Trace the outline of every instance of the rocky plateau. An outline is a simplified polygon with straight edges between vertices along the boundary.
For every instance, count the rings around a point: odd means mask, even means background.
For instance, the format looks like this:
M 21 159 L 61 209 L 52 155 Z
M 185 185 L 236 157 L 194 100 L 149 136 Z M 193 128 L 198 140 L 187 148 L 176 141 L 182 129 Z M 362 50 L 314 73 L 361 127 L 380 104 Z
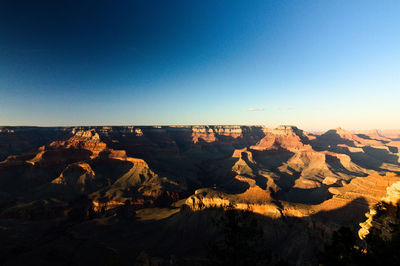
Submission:
M 382 201 L 393 206 L 399 203 L 400 161 L 400 131 L 379 130 L 352 132 L 339 128 L 322 133 L 308 133 L 294 126 L 282 126 L 272 129 L 261 126 L 115 126 L 111 127 L 0 127 L 0 236 L 2 246 L 8 246 L 0 252 L 0 265 L 49 265 L 61 259 L 68 265 L 92 264 L 97 260 L 102 266 L 117 261 L 123 266 L 144 256 L 158 265 L 171 260 L 171 255 L 182 265 L 204 265 L 204 243 L 216 235 L 211 221 L 224 209 L 250 210 L 262 224 L 270 250 L 296 265 L 314 264 L 316 252 L 336 228 L 346 225 L 358 231 L 361 222 L 360 237 L 369 233 L 375 213 L 373 206 Z

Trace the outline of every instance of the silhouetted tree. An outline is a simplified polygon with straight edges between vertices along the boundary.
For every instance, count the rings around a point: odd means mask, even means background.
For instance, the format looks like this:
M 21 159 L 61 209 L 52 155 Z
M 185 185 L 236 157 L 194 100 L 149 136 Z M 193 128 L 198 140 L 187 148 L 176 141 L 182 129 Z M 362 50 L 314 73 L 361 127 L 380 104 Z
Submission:
M 363 249 L 356 244 L 356 236 L 349 228 L 343 227 L 333 233 L 331 244 L 325 245 L 324 251 L 319 254 L 319 264 L 322 265 L 379 265 L 400 265 L 400 256 L 399 252 L 400 248 L 400 225 L 392 225 L 392 236 L 391 240 L 385 240 L 380 235 L 379 229 L 376 228 L 371 230 L 364 243 L 367 249 Z
M 372 228 L 365 240 L 367 245 L 367 249 L 366 256 L 370 262 L 374 262 L 375 265 L 400 265 L 400 224 L 391 224 L 391 239 L 382 239 L 380 229 L 376 228 Z
M 358 265 L 363 259 L 363 255 L 362 251 L 360 247 L 356 245 L 357 238 L 353 232 L 347 227 L 341 227 L 339 230 L 334 232 L 332 238 L 332 242 L 324 246 L 324 251 L 320 253 L 318 257 L 320 265 Z
M 253 218 L 251 211 L 240 211 L 230 208 L 224 212 L 224 215 L 219 219 L 215 221 L 223 237 L 221 241 L 215 241 L 209 244 L 208 249 L 208 256 L 212 265 L 266 265 L 270 263 L 271 259 L 271 253 L 266 249 L 263 236 L 264 234 L 256 219 Z

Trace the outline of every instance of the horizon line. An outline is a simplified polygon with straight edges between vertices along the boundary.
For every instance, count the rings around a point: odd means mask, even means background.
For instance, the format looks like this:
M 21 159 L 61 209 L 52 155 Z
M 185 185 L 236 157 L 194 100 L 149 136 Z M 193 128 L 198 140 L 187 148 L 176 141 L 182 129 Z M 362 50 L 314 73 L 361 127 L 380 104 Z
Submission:
M 207 126 L 243 126 L 248 127 L 255 126 L 267 128 L 271 129 L 275 129 L 281 126 L 289 126 L 298 128 L 307 132 L 325 132 L 330 130 L 339 129 L 343 129 L 352 132 L 363 131 L 386 130 L 384 131 L 396 130 L 400 130 L 400 128 L 381 128 L 359 129 L 347 129 L 340 126 L 334 127 L 327 129 L 303 129 L 295 125 L 281 124 L 274 127 L 270 127 L 264 124 L 150 124 L 146 125 L 146 124 L 142 125 L 138 124 L 122 124 L 118 125 L 114 124 L 115 125 L 0 125 L 0 128 L 30 128 L 28 127 L 35 128 L 67 128 L 86 127 L 90 127 L 94 128 L 101 127 L 184 127 Z

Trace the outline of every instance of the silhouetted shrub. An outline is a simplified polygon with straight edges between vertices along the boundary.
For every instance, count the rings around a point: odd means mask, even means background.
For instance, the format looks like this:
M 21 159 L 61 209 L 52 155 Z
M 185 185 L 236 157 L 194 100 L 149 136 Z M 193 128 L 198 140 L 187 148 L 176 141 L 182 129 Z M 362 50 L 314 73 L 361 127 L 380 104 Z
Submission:
M 320 265 L 390 265 L 400 265 L 400 256 L 399 252 L 400 248 L 400 225 L 392 225 L 392 236 L 391 240 L 385 240 L 380 237 L 379 229 L 373 229 L 364 241 L 365 249 L 362 249 L 356 242 L 357 238 L 353 232 L 349 228 L 343 227 L 333 233 L 332 240 L 330 244 L 325 245 L 324 251 L 320 253 L 318 258 Z
M 356 244 L 357 238 L 355 234 L 347 227 L 341 227 L 339 230 L 334 232 L 332 238 L 331 243 L 324 246 L 324 251 L 320 253 L 318 258 L 320 265 L 358 265 L 364 259 L 362 251 L 360 247 Z
M 216 240 L 209 244 L 208 249 L 208 255 L 211 265 L 268 265 L 271 261 L 271 253 L 265 248 L 264 237 L 263 239 L 264 234 L 256 219 L 252 218 L 252 213 L 248 211 L 240 211 L 232 209 L 227 209 L 221 218 L 215 221 L 216 224 L 220 231 L 222 238 L 220 241 Z

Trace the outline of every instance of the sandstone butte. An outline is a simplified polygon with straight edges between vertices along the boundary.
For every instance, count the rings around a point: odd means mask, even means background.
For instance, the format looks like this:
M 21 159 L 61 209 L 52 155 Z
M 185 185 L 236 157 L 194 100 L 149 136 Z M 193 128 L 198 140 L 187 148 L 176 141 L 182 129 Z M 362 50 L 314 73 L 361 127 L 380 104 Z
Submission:
M 170 195 L 175 199 L 187 198 L 187 204 L 194 210 L 214 206 L 234 205 L 240 208 L 249 208 L 258 213 L 275 216 L 288 215 L 303 217 L 324 210 L 338 208 L 353 200 L 362 197 L 370 205 L 375 203 L 382 197 L 386 187 L 397 181 L 399 169 L 399 142 L 395 131 L 375 131 L 356 134 L 339 128 L 317 136 L 311 135 L 293 126 L 280 126 L 274 129 L 257 126 L 211 126 L 143 127 L 121 127 L 28 128 L 1 128 L 0 145 L 4 146 L 11 141 L 4 154 L 0 169 L 5 175 L 20 168 L 27 169 L 25 174 L 20 177 L 22 184 L 25 180 L 42 185 L 47 182 L 53 185 L 66 186 L 87 194 L 96 205 L 118 206 L 129 200 L 142 204 L 146 202 L 152 204 L 159 197 Z M 59 172 L 56 176 L 50 176 L 44 180 L 35 180 L 35 171 Z M 35 143 L 29 136 L 43 134 L 44 143 Z M 102 173 L 101 164 L 112 166 L 114 173 Z M 313 191 L 308 198 L 302 199 L 301 194 L 308 190 Z M 28 148 L 21 152 L 23 144 Z M 197 190 L 204 187 L 201 194 Z M 164 199 L 168 202 L 174 199 Z

